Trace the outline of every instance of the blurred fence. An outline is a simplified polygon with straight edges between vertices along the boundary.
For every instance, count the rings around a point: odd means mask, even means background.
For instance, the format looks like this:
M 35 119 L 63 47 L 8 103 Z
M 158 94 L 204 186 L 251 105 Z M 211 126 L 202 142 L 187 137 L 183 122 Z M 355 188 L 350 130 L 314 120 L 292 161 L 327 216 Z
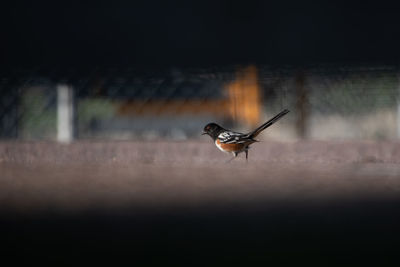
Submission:
M 304 138 L 319 139 L 395 139 L 399 137 L 399 70 L 392 66 L 375 67 L 355 67 L 319 66 L 303 68 L 256 66 L 230 66 L 223 68 L 148 70 L 129 68 L 78 70 L 63 70 L 35 69 L 12 71 L 0 74 L 0 138 L 5 139 L 32 140 L 57 140 L 67 142 L 73 139 L 138 139 L 165 138 L 176 139 L 199 138 L 203 126 L 210 121 L 216 121 L 227 127 L 245 131 L 267 119 L 285 107 L 291 110 L 290 116 L 280 122 L 280 126 L 266 133 L 263 137 L 280 140 Z

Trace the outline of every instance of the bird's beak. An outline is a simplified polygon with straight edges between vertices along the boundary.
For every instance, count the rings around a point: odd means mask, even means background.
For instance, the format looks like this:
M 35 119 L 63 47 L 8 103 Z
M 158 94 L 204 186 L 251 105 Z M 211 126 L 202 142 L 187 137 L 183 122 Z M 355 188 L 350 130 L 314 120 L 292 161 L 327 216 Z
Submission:
M 206 135 L 207 133 L 208 132 L 204 132 L 204 130 L 201 135 Z

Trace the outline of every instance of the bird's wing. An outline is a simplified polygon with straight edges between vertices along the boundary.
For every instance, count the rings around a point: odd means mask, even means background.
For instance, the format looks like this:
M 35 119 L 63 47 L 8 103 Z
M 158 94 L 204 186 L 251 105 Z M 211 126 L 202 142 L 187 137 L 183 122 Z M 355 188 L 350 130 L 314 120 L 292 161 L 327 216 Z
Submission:
M 247 135 L 246 135 L 239 133 L 230 131 L 226 131 L 219 134 L 218 138 L 221 143 L 230 144 L 239 144 L 248 142 L 253 140 L 248 138 Z

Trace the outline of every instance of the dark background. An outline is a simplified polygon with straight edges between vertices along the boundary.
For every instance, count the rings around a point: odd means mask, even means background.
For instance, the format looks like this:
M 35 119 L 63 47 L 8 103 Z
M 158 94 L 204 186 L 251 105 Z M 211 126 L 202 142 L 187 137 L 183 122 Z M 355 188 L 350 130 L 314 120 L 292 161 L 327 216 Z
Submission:
M 28 1 L 3 3 L 0 9 L 0 53 L 2 69 L 38 66 L 58 67 L 135 66 L 150 68 L 167 67 L 191 67 L 239 64 L 302 65 L 335 63 L 344 64 L 398 64 L 400 43 L 399 10 L 393 7 L 370 3 L 351 4 L 347 3 L 306 4 L 299 1 L 276 3 L 265 1 L 203 1 L 95 1 L 91 2 L 53 1 L 44 2 Z M 382 200 L 378 198 L 359 201 L 338 201 L 314 207 L 300 203 L 287 203 L 265 211 L 263 203 L 249 207 L 235 207 L 230 210 L 210 210 L 207 206 L 202 210 L 162 210 L 152 214 L 147 211 L 126 210 L 118 213 L 103 213 L 99 211 L 84 214 L 62 213 L 52 210 L 26 217 L 20 217 L 9 211 L 1 211 L 0 223 L 2 240 L 7 249 L 2 251 L 5 260 L 28 263 L 48 263 L 54 265 L 82 265 L 128 263 L 133 267 L 136 263 L 160 265 L 168 263 L 187 265 L 201 264 L 250 265 L 259 262 L 266 264 L 296 266 L 300 264 L 318 266 L 374 263 L 378 267 L 397 260 L 399 233 L 398 199 Z
M 81 3 L 66 1 L 30 2 L 9 2 L 1 8 L 2 31 L 1 54 L 3 64 L 16 66 L 44 64 L 66 66 L 95 65 L 184 66 L 201 66 L 254 63 L 267 64 L 306 64 L 335 62 L 344 63 L 397 63 L 399 59 L 400 31 L 398 24 L 398 8 L 380 3 L 321 3 L 252 1 L 97 1 Z

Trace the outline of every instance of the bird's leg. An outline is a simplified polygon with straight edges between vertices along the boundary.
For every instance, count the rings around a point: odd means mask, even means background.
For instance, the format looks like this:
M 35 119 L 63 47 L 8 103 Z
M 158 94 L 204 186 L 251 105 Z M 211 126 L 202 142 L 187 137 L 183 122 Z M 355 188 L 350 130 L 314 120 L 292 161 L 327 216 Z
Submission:
M 248 150 L 246 148 L 245 152 L 246 156 L 246 162 L 248 162 Z
M 225 163 L 230 163 L 231 161 L 237 157 L 238 153 L 236 152 L 232 152 L 234 156 L 235 157 L 233 157 L 229 160 Z

